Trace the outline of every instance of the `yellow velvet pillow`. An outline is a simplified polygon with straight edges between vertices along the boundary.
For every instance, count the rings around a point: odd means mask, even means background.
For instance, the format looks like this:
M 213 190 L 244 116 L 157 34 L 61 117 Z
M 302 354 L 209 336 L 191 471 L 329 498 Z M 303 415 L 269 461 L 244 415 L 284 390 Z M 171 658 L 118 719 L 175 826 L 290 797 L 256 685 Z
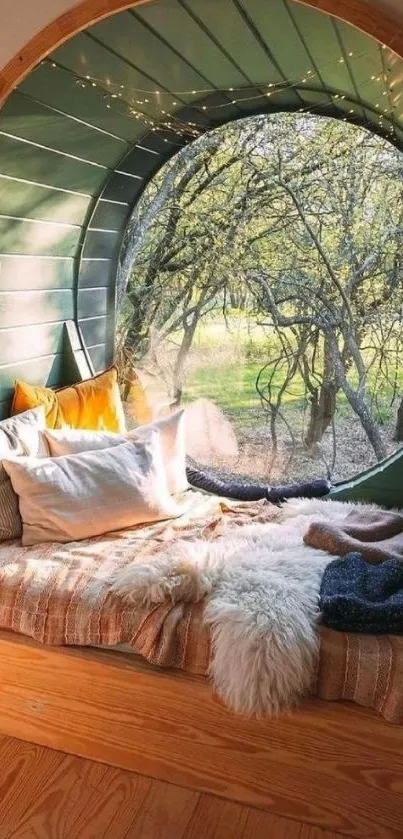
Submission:
M 106 430 L 121 433 L 125 431 L 125 421 L 118 383 L 118 372 L 116 367 L 112 367 L 90 379 L 56 390 L 45 387 L 36 387 L 20 380 L 15 381 L 15 390 L 12 408 L 12 414 L 17 414 L 34 407 L 43 406 L 45 410 L 47 428 L 61 428 L 66 427 L 99 430 Z

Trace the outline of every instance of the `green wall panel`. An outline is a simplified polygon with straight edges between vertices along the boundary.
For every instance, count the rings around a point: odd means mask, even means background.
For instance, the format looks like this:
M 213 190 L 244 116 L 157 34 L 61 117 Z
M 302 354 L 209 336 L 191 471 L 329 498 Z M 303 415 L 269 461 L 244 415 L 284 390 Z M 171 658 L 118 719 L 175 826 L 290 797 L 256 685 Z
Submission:
M 107 310 L 107 289 L 101 288 L 95 288 L 93 289 L 79 289 L 78 296 L 78 315 L 79 319 L 89 317 L 93 317 L 106 314 Z
M 92 317 L 88 319 L 81 319 L 79 323 L 83 338 L 87 347 L 98 345 L 105 342 L 108 331 L 108 320 L 107 316 L 103 316 L 99 317 Z
M 18 327 L 13 329 L 0 329 L 0 365 L 16 363 L 25 360 L 58 353 L 62 352 L 64 323 L 62 321 L 58 323 L 39 324 L 35 326 Z
M 74 256 L 81 234 L 81 228 L 66 226 L 60 223 L 36 221 L 28 221 L 11 218 L 0 218 L 0 253 L 30 254 L 64 256 Z
M 107 178 L 108 171 L 101 167 L 81 162 L 49 150 L 0 134 L 0 173 L 43 184 L 96 195 Z
M 0 259 L 0 292 L 24 290 L 68 289 L 73 287 L 74 281 L 74 264 L 72 259 L 63 258 L 59 259 L 40 257 L 5 255 L 1 254 Z M 0 328 L 4 325 L 0 322 Z
M 320 79 L 327 88 L 341 90 L 350 96 L 355 96 L 355 90 L 346 62 L 342 61 L 343 55 L 331 17 L 324 14 L 318 14 L 316 10 L 305 6 L 301 6 L 297 3 L 289 3 L 288 7 L 299 32 L 305 43 L 309 43 L 310 54 L 319 73 Z
M 71 70 L 83 78 L 88 74 L 97 79 L 101 91 L 120 92 L 125 103 L 129 101 L 135 105 L 138 98 L 142 99 L 142 112 L 149 116 L 155 116 L 158 111 L 158 101 L 155 96 L 145 97 L 150 100 L 146 103 L 141 93 L 155 91 L 155 83 L 146 75 L 142 73 L 126 60 L 86 33 L 81 33 L 72 40 L 61 46 L 52 56 L 56 62 Z M 123 102 L 116 102 L 109 98 L 108 103 L 114 112 L 121 115 Z M 133 120 L 134 124 L 141 130 L 141 123 Z M 132 58 L 135 64 L 137 59 L 133 53 Z M 123 92 L 118 86 L 123 83 Z M 113 87 L 109 86 L 112 79 Z M 133 136 L 133 128 L 130 136 Z M 103 109 L 105 111 L 105 102 Z
M 115 231 L 95 230 L 88 228 L 86 233 L 83 251 L 83 258 L 112 258 L 116 257 L 119 249 L 121 238 L 121 231 Z
M 103 192 L 103 197 L 109 200 L 113 200 L 123 202 L 132 203 L 137 195 L 144 189 L 144 180 L 135 178 L 116 172 L 115 172 L 108 181 Z
M 52 149 L 61 151 L 72 155 L 108 166 L 114 166 L 124 152 L 125 145 L 122 141 L 100 131 L 31 99 L 21 93 L 15 92 L 0 112 L 0 130 L 40 144 L 44 143 Z
M 72 193 L 68 193 L 52 188 L 39 186 L 35 183 L 23 182 L 2 176 L 0 180 L 0 210 L 2 214 L 21 217 L 63 222 L 69 224 L 82 224 L 86 217 L 92 198 L 88 196 Z
M 129 204 L 121 203 L 116 203 L 105 200 L 100 200 L 91 219 L 91 228 L 121 231 L 126 224 L 127 219 L 130 212 L 130 208 Z
M 72 290 L 58 290 L 56 291 L 40 291 L 0 292 L 0 327 L 5 328 L 26 325 L 42 324 L 74 318 L 74 299 Z
M 305 43 L 299 38 L 297 30 L 284 0 L 270 0 L 270 23 L 268 27 L 268 6 L 260 0 L 240 0 L 240 5 L 245 11 L 255 27 L 259 32 L 262 39 L 269 49 L 273 57 L 280 65 L 286 78 L 296 80 L 304 77 L 311 64 L 310 58 Z M 211 23 L 213 8 L 198 0 L 184 0 L 187 6 L 198 11 L 207 24 L 209 15 Z
M 154 81 L 154 90 L 163 87 L 175 92 L 180 91 L 190 91 L 194 88 L 198 90 L 209 87 L 207 80 L 194 70 L 175 52 L 166 45 L 153 33 L 129 12 L 124 12 L 97 24 L 88 30 L 105 45 L 110 47 L 120 55 L 138 67 Z M 191 94 L 182 94 L 180 98 L 184 101 L 189 101 L 193 98 Z M 168 101 L 170 105 L 174 99 L 169 97 Z
M 103 287 L 115 284 L 116 274 L 115 262 L 108 259 L 102 260 L 89 260 L 83 259 L 80 264 L 79 279 L 79 284 L 81 289 L 97 287 Z
M 184 7 L 172 1 L 169 5 L 147 4 L 135 10 L 135 15 L 146 22 L 176 50 L 180 52 L 189 63 L 200 73 L 208 76 L 209 80 L 217 87 L 244 85 L 248 80 L 220 48 L 187 12 Z M 227 21 L 228 7 L 222 17 L 223 25 L 231 32 L 231 21 Z M 218 25 L 219 15 L 215 19 L 214 35 Z M 213 4 L 204 3 L 203 6 L 210 6 L 214 14 Z M 265 55 L 265 71 L 267 71 L 267 60 Z M 186 30 L 186 40 L 182 37 Z M 245 44 L 243 44 L 242 55 L 245 50 Z M 239 65 L 239 55 L 237 59 Z
M 62 354 L 57 354 L 35 359 L 31 361 L 25 361 L 10 365 L 0 366 L 0 402 L 7 400 L 12 398 L 14 390 L 14 382 L 18 377 L 33 384 L 44 384 L 50 386 L 57 386 L 63 384 L 64 362 Z
M 119 165 L 119 170 L 133 174 L 145 179 L 149 178 L 158 169 L 161 164 L 160 155 L 142 148 L 135 148 Z
M 104 92 L 99 88 L 93 88 L 89 86 L 82 88 L 78 86 L 72 73 L 62 68 L 53 69 L 50 62 L 44 62 L 20 84 L 20 90 L 27 93 L 43 103 L 59 109 L 105 131 L 122 140 L 122 155 L 127 147 L 127 141 L 132 141 L 133 137 L 141 137 L 145 132 L 144 126 L 124 109 L 121 102 L 117 100 L 106 101 Z M 105 106 L 110 103 L 110 110 Z

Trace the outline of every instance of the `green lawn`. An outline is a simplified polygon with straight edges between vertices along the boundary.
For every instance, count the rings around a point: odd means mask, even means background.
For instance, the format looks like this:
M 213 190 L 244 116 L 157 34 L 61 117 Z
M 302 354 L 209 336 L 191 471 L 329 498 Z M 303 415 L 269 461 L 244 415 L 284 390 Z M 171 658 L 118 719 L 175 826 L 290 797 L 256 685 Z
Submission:
M 260 400 L 256 388 L 256 378 L 263 364 L 255 362 L 246 361 L 233 364 L 221 364 L 197 367 L 188 373 L 184 393 L 184 401 L 188 402 L 201 398 L 207 398 L 214 401 L 225 411 L 237 412 L 247 409 L 260 408 Z M 285 395 L 283 401 L 290 403 L 300 403 L 304 396 L 303 384 L 300 378 L 295 377 L 292 386 L 292 392 Z M 281 385 L 282 375 L 280 371 L 276 377 L 277 384 Z
M 256 410 L 256 419 L 262 419 L 263 413 L 259 396 L 256 390 L 256 380 L 259 372 L 268 357 L 275 358 L 279 351 L 278 340 L 270 329 L 256 325 L 240 313 L 231 313 L 229 328 L 221 315 L 215 315 L 201 322 L 197 330 L 189 358 L 190 362 L 186 378 L 183 397 L 186 403 L 200 398 L 212 399 L 223 411 L 235 415 L 247 410 Z M 292 411 L 299 411 L 305 403 L 306 393 L 301 377 L 297 373 L 288 392 L 283 395 L 282 404 Z M 379 398 L 378 409 L 379 420 L 387 420 L 391 415 L 390 406 L 391 389 L 387 384 Z M 345 396 L 341 391 L 338 396 L 338 411 L 346 416 L 350 410 Z M 273 384 L 280 388 L 283 381 L 284 371 L 280 368 L 276 373 Z M 277 392 L 273 389 L 274 398 Z

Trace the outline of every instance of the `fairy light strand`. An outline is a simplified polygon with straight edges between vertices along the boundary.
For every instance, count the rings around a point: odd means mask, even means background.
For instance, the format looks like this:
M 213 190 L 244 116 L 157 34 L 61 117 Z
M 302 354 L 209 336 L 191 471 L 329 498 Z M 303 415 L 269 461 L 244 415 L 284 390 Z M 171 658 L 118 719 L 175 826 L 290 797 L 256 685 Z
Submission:
M 352 121 L 356 119 L 371 126 L 372 122 L 366 118 L 365 111 L 372 110 L 382 131 L 396 138 L 395 121 L 396 106 L 393 102 L 391 94 L 395 95 L 394 84 L 389 82 L 388 74 L 392 68 L 385 68 L 384 56 L 382 55 L 383 70 L 372 73 L 360 86 L 360 90 L 375 83 L 384 83 L 388 88 L 379 92 L 379 100 L 374 105 L 369 102 L 356 102 L 346 94 L 317 88 L 312 85 L 330 67 L 334 67 L 334 61 L 317 70 L 308 69 L 300 79 L 256 84 L 252 87 L 257 93 L 247 94 L 253 85 L 224 88 L 220 90 L 210 88 L 168 91 L 129 87 L 111 80 L 98 78 L 89 74 L 84 76 L 68 68 L 58 66 L 56 62 L 51 61 L 50 65 L 53 70 L 59 69 L 70 74 L 79 88 L 99 91 L 105 102 L 105 107 L 120 116 L 134 117 L 150 131 L 170 135 L 162 138 L 167 143 L 181 146 L 172 137 L 196 139 L 208 127 L 196 121 L 180 119 L 180 114 L 171 113 L 171 108 L 185 107 L 193 110 L 200 116 L 237 106 L 241 109 L 244 104 L 279 96 L 293 90 L 303 96 L 305 90 L 314 93 L 324 93 L 326 97 L 322 102 L 313 102 L 298 109 L 299 113 L 314 114 L 329 108 L 330 103 L 345 115 L 340 119 Z M 202 99 L 218 93 L 226 97 L 226 101 L 213 104 L 199 103 Z M 347 58 L 368 59 L 374 63 L 374 56 L 367 53 L 348 51 Z M 185 96 L 197 96 L 198 102 L 179 101 Z M 337 62 L 344 65 L 347 61 L 342 55 Z M 347 110 L 341 103 L 355 105 Z M 384 107 L 381 98 L 387 99 L 388 107 Z M 167 109 L 166 96 L 172 101 Z M 153 113 L 157 104 L 159 113 Z M 383 50 L 387 49 L 386 45 L 382 45 Z M 41 63 L 48 63 L 46 58 Z M 122 104 L 122 110 L 117 109 Z

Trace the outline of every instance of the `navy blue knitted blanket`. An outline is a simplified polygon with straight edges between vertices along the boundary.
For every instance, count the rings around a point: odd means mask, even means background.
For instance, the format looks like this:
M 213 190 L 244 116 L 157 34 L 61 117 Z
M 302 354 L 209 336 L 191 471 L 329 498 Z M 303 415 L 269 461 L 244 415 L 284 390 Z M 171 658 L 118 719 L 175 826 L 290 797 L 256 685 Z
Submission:
M 345 556 L 332 562 L 326 567 L 322 581 L 320 593 L 321 622 L 329 627 L 339 631 L 378 634 L 403 634 L 403 562 L 396 559 L 389 559 L 379 564 L 372 564 L 365 561 L 360 553 L 350 553 Z

